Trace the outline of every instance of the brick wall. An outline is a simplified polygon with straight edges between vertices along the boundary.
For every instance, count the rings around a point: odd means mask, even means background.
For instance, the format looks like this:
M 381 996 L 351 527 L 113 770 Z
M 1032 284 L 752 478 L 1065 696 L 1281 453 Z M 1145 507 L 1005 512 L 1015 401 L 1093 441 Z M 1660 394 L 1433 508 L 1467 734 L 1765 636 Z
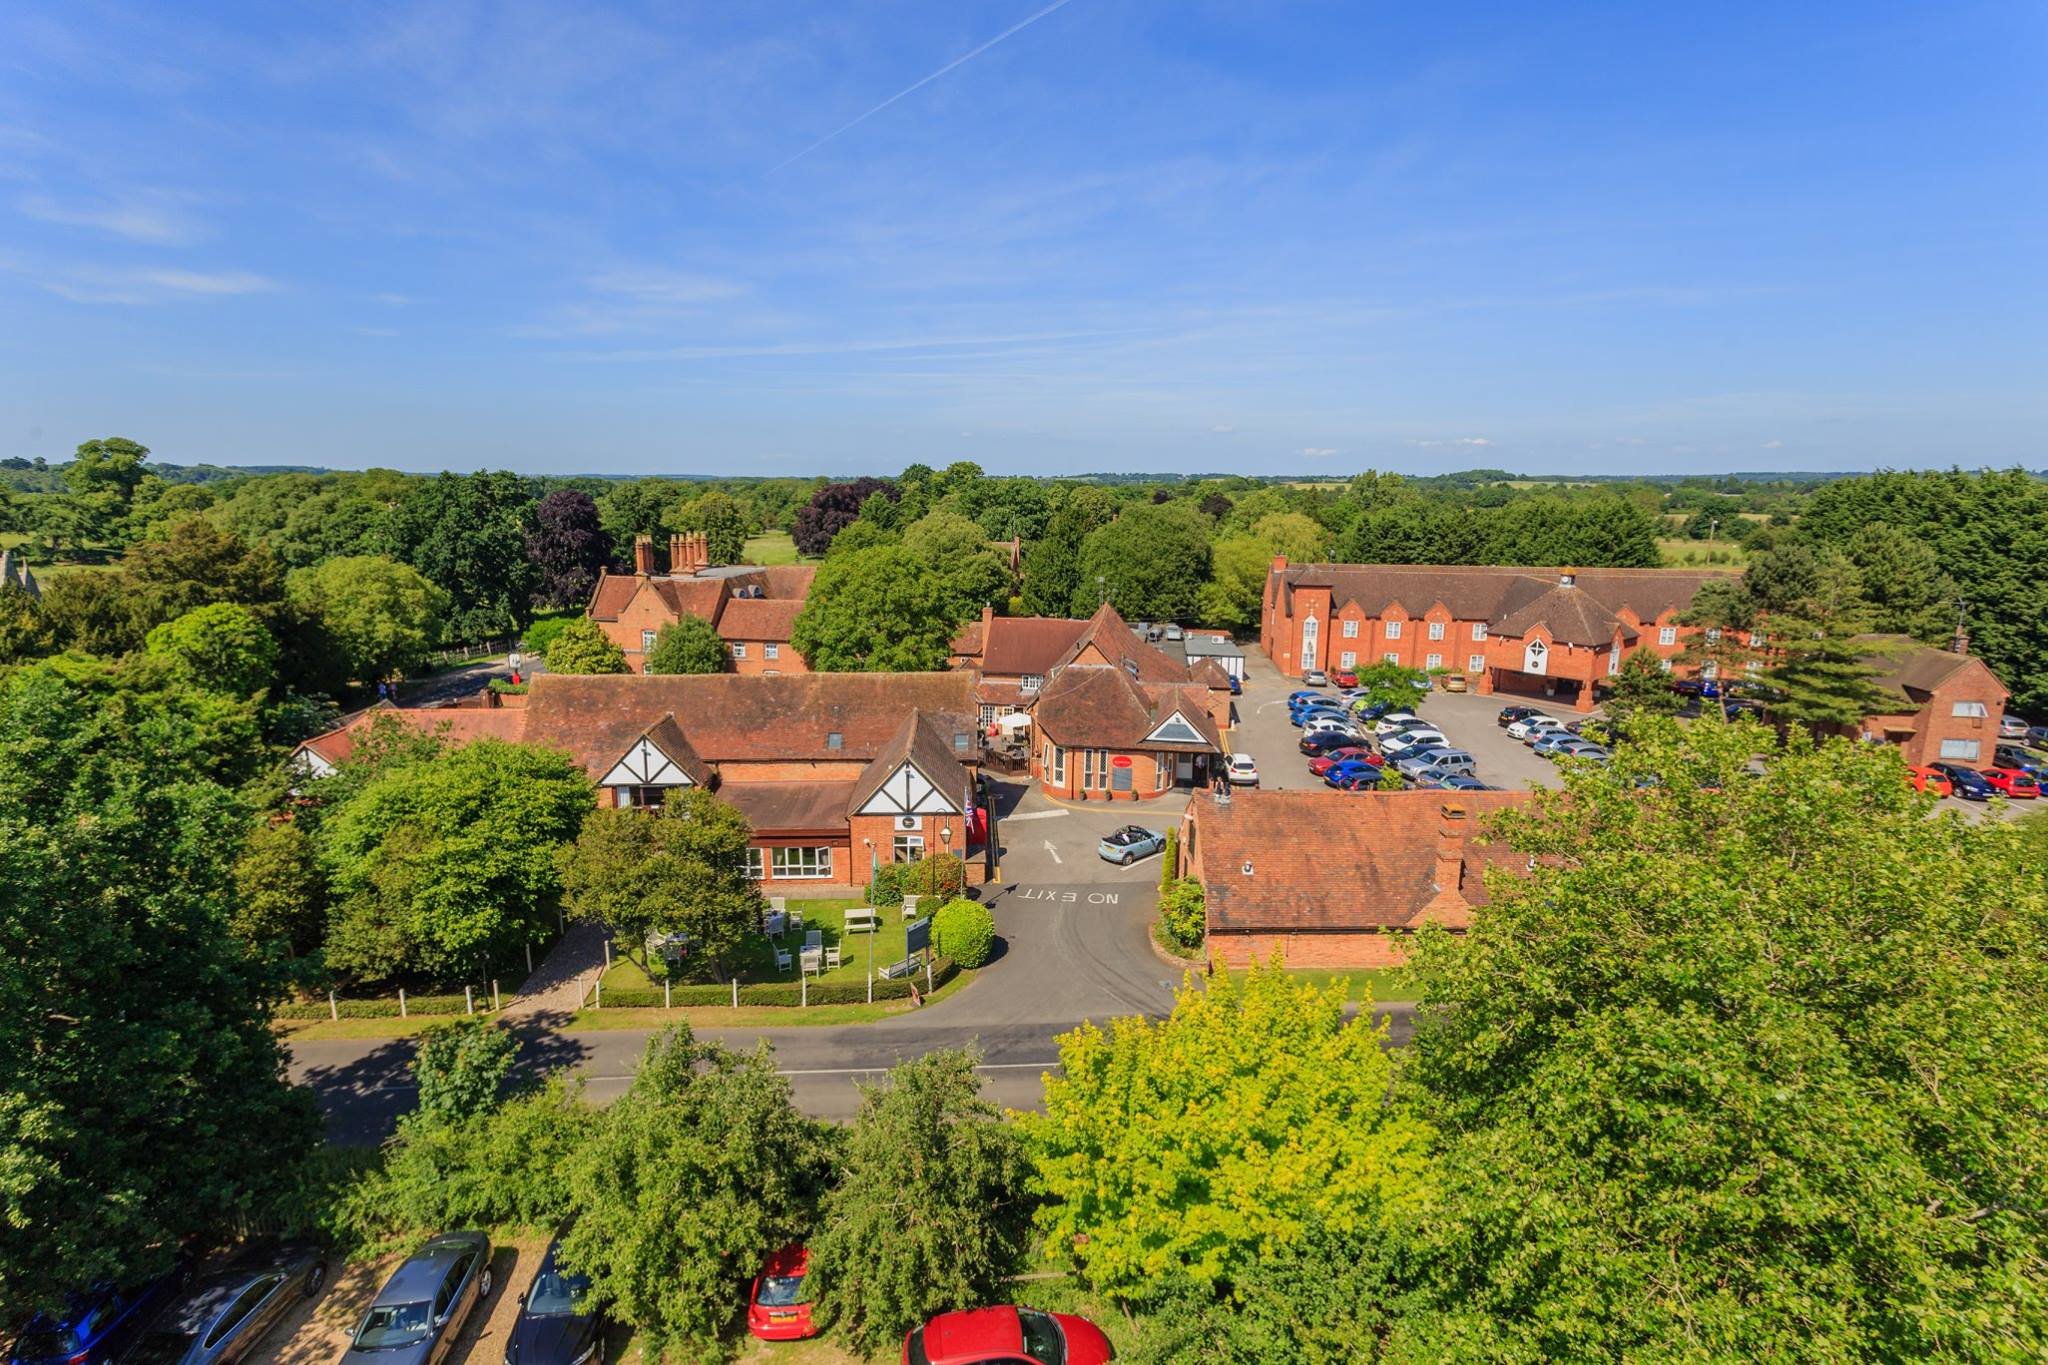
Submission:
M 772 673 L 793 674 L 804 674 L 811 671 L 802 657 L 787 641 L 728 640 L 728 669 L 734 673 L 744 675 L 756 675 Z M 743 646 L 745 658 L 730 657 L 733 645 Z M 776 647 L 778 657 L 771 659 L 766 655 L 770 644 Z
M 1174 790 L 1175 757 L 1168 755 L 1164 783 L 1160 781 L 1155 756 L 1148 752 L 1105 751 L 1112 774 L 1119 758 L 1128 760 L 1132 777 L 1130 793 L 1112 792 L 1098 767 L 1095 787 L 1084 786 L 1089 767 L 1080 749 L 1065 750 L 1065 781 L 1055 783 L 1047 763 L 1047 741 L 1040 736 L 1032 753 L 1032 772 L 1047 795 L 1075 801 L 1129 801 L 1155 798 Z
M 1266 962 L 1278 951 L 1287 967 L 1348 970 L 1401 966 L 1406 960 L 1408 935 L 1394 932 L 1333 931 L 1310 933 L 1210 933 L 1205 944 L 1210 966 L 1241 970 L 1255 962 Z
M 621 612 L 617 620 L 599 623 L 607 636 L 624 651 L 628 666 L 635 672 L 645 672 L 645 652 L 643 648 L 643 631 L 659 632 L 662 626 L 672 623 L 677 618 L 657 593 L 643 586 Z

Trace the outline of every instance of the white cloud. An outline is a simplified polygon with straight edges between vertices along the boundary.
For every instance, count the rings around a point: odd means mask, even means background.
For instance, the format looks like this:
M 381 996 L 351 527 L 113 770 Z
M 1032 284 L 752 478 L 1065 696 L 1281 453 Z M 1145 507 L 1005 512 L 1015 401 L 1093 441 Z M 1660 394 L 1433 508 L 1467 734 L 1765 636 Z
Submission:
M 412 301 L 410 297 L 402 293 L 385 291 L 373 295 L 374 301 L 389 307 L 403 307 L 409 305 Z
M 1493 441 L 1484 437 L 1466 437 L 1462 438 L 1410 440 L 1409 444 L 1420 447 L 1429 448 L 1452 446 L 1485 447 L 1493 445 Z
M 67 273 L 43 269 L 27 271 L 44 290 L 77 303 L 122 305 L 146 305 L 187 298 L 239 296 L 269 291 L 277 287 L 273 280 L 245 271 L 203 272 L 169 268 L 122 271 L 79 269 Z
M 1237 429 L 1232 425 L 1212 425 L 1209 430 L 1213 434 L 1230 434 L 1235 433 Z
M 242 295 L 269 291 L 275 288 L 274 283 L 262 276 L 249 272 L 236 271 L 207 273 L 178 269 L 136 271 L 136 279 L 173 293 L 204 295 Z
M 65 204 L 44 195 L 31 195 L 18 200 L 16 207 L 25 216 L 48 223 L 87 228 L 132 241 L 161 245 L 181 245 L 195 240 L 202 234 L 194 223 L 171 204 L 172 196 L 153 193 L 125 196 L 105 205 L 87 206 Z
M 1335 456 L 1340 452 L 1333 448 L 1305 447 L 1299 452 L 1302 457 L 1313 459 L 1327 459 Z
M 1783 447 L 1784 441 L 1773 439 L 1763 443 L 1761 448 L 1775 450 Z
M 735 281 L 704 275 L 656 269 L 626 269 L 597 274 L 587 281 L 591 288 L 602 293 L 630 297 L 652 304 L 694 305 L 736 297 L 746 293 L 748 286 Z

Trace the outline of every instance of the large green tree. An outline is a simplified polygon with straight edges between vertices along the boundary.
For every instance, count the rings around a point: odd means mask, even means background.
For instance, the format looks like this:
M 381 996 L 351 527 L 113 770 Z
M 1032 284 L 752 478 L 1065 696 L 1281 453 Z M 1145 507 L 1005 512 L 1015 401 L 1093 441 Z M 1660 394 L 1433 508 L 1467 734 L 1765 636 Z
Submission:
M 990 547 L 987 535 L 977 523 L 955 513 L 934 511 L 904 529 L 902 547 L 924 561 L 937 576 L 950 615 L 960 622 L 978 614 L 985 604 L 1005 605 L 1010 594 L 1011 578 L 1007 561 Z
M 753 833 L 743 814 L 706 790 L 672 788 L 659 815 L 628 809 L 598 810 L 587 818 L 575 843 L 564 846 L 559 856 L 566 908 L 574 917 L 606 925 L 627 955 L 642 959 L 649 934 L 688 934 L 687 962 L 707 964 L 716 976 L 759 923 L 767 902 L 746 871 L 746 852 Z
M 1604 706 L 1608 715 L 1625 724 L 1633 717 L 1675 714 L 1683 705 L 1682 698 L 1673 690 L 1669 673 L 1664 669 L 1661 657 L 1653 649 L 1637 647 L 1625 655 L 1617 672 L 1610 681 L 1610 691 Z
M 548 644 L 545 657 L 549 672 L 564 674 L 622 674 L 630 671 L 621 647 L 609 638 L 600 624 L 586 617 L 579 617 L 567 622 Z
M 700 617 L 686 615 L 662 627 L 657 634 L 655 644 L 645 660 L 647 672 L 651 674 L 705 674 L 723 672 L 727 667 L 731 656 L 729 646 L 713 625 Z
M 1081 548 L 1079 578 L 1070 607 L 1075 615 L 1089 616 L 1106 597 L 1127 619 L 1191 620 L 1199 614 L 1199 589 L 1210 576 L 1211 556 L 1206 518 L 1183 502 L 1128 508 L 1120 517 L 1088 534 Z
M 1756 723 L 1687 727 L 1645 720 L 1605 768 L 1573 766 L 1562 793 L 1541 793 L 1494 828 L 1523 871 L 1489 879 L 1490 903 L 1461 940 L 1425 931 L 1415 957 L 1424 996 L 1400 1091 L 1441 1129 L 1429 1207 L 1407 1224 L 1417 1292 L 1390 1342 L 1398 1361 L 2036 1359 L 2048 1344 L 2048 1306 L 2032 1269 L 2048 1249 L 2043 1184 L 2048 1115 L 2039 1101 L 2048 1067 L 2048 882 L 2005 824 L 1934 817 L 1890 750 L 1794 737 L 1782 748 Z
M 295 571 L 288 580 L 288 594 L 295 607 L 317 622 L 334 645 L 348 677 L 367 683 L 418 670 L 441 631 L 451 606 L 449 596 L 412 567 L 381 556 L 363 555 L 332 558 L 312 568 Z
M 278 661 L 278 642 L 251 610 L 228 602 L 199 608 L 151 629 L 145 645 L 149 654 L 175 661 L 201 688 L 244 697 L 264 690 L 271 685 Z
M 1388 1097 L 1394 1070 L 1368 1008 L 1347 1020 L 1340 994 L 1295 981 L 1277 964 L 1238 974 L 1219 972 L 1206 989 L 1186 984 L 1169 1019 L 1119 1018 L 1106 1033 L 1092 1023 L 1060 1038 L 1061 1070 L 1046 1081 L 1046 1112 L 1022 1118 L 1044 1202 L 1036 1217 L 1048 1248 L 1071 1249 L 1090 1285 L 1126 1297 L 1141 1297 L 1161 1275 L 1177 1275 L 1224 1290 L 1271 1252 L 1316 1226 L 1338 1234 L 1379 1227 L 1398 1211 L 1426 1201 L 1428 1126 Z
M 600 1132 L 567 1162 L 565 1174 L 576 1219 L 564 1237 L 561 1254 L 568 1266 L 591 1277 L 592 1304 L 639 1328 L 650 1354 L 704 1360 L 722 1354 L 722 1341 L 734 1322 L 735 1292 L 773 1250 L 808 1233 L 829 1169 L 825 1139 L 818 1126 L 798 1113 L 766 1047 L 745 1055 L 694 1040 L 686 1024 L 651 1041 L 627 1093 L 616 1102 Z
M 483 739 L 426 761 L 394 764 L 322 817 L 319 854 L 334 898 L 325 958 L 332 968 L 360 980 L 388 980 L 398 976 L 451 982 L 474 977 L 551 934 L 560 890 L 555 851 L 575 836 L 593 804 L 594 791 L 578 764 L 554 751 Z
M 445 629 L 450 639 L 475 640 L 515 633 L 530 620 L 539 571 L 527 554 L 526 535 L 533 522 L 534 500 L 530 482 L 507 472 L 443 475 L 413 487 L 387 517 L 385 533 L 390 554 L 417 569 L 450 596 L 451 606 Z
M 995 1106 L 980 1097 L 976 1053 L 942 1050 L 895 1066 L 881 1085 L 861 1085 L 861 1105 L 836 1164 L 837 1182 L 825 1198 L 810 1246 L 825 1308 L 864 1355 L 881 1353 L 928 1316 L 957 1306 L 995 1301 L 1023 1258 L 1033 1205 L 1026 1188 L 1029 1170 L 1020 1135 Z
M 207 776 L 222 764 L 194 762 L 215 737 L 175 706 L 77 680 L 77 673 L 53 663 L 27 666 L 0 680 L 0 953 L 0 1315 L 8 1319 L 99 1280 L 129 1283 L 163 1268 L 182 1240 L 227 1238 L 318 1139 L 318 1115 L 309 1095 L 286 1084 L 282 1048 L 267 1026 L 266 1005 L 281 986 L 264 960 L 247 954 L 228 931 L 235 900 L 231 871 L 249 815 L 235 793 Z
M 938 576 L 925 561 L 902 547 L 885 545 L 829 557 L 814 579 L 806 604 L 794 622 L 791 642 L 814 671 L 919 671 L 943 668 L 962 618 Z

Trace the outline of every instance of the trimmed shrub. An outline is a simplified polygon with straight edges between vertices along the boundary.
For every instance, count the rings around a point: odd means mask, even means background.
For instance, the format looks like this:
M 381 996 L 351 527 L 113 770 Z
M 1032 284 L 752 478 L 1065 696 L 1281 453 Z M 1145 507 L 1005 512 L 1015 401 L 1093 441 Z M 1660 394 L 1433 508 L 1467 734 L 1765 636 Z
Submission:
M 878 908 L 900 907 L 907 893 L 935 899 L 957 897 L 965 887 L 964 861 L 957 856 L 939 852 L 914 863 L 888 863 L 878 868 L 867 889 L 868 903 Z
M 544 619 L 536 619 L 525 630 L 523 640 L 526 654 L 544 657 L 548 648 L 576 617 L 571 614 Z
M 1205 893 L 1201 882 L 1192 878 L 1171 880 L 1160 899 L 1160 921 L 1168 935 L 1183 948 L 1191 948 L 1201 943 L 1206 932 Z
M 992 953 L 995 935 L 992 912 L 985 905 L 960 897 L 939 908 L 933 923 L 933 949 L 966 968 L 978 968 L 987 962 Z
M 792 982 L 741 983 L 738 1000 L 741 1006 L 798 1007 L 805 998 L 799 984 Z M 867 982 L 863 980 L 810 984 L 807 997 L 809 1006 L 866 1003 Z M 667 1003 L 678 1008 L 693 1006 L 730 1006 L 733 1000 L 730 984 L 677 986 L 671 990 Z M 665 1004 L 661 989 L 622 988 L 603 991 L 603 1008 L 661 1008 Z M 912 981 L 877 979 L 874 983 L 874 1001 L 901 1000 L 912 997 Z M 932 978 L 933 987 L 942 986 L 956 976 L 961 965 L 943 954 L 934 960 Z M 917 989 L 924 990 L 923 972 L 916 977 Z
M 342 999 L 335 1003 L 340 1018 L 397 1018 L 401 1013 L 397 996 L 360 1000 Z M 467 1011 L 467 1003 L 461 994 L 449 996 L 406 996 L 406 1015 L 464 1015 Z M 286 1001 L 273 1006 L 272 1017 L 284 1020 L 314 1020 L 331 1018 L 329 1003 L 324 999 L 310 1001 Z M 489 1012 L 489 990 L 485 989 L 476 993 L 476 1008 L 479 1016 Z

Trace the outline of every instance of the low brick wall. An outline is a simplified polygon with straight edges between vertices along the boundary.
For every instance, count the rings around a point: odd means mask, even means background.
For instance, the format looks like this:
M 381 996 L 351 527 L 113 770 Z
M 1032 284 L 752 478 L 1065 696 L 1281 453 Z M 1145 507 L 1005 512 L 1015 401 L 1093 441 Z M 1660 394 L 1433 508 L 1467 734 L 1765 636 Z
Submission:
M 1211 932 L 1205 944 L 1210 964 L 1240 970 L 1255 962 L 1267 962 L 1277 950 L 1288 967 L 1306 969 L 1354 969 L 1394 967 L 1406 964 L 1408 934 L 1361 931 L 1318 932 L 1246 934 Z

